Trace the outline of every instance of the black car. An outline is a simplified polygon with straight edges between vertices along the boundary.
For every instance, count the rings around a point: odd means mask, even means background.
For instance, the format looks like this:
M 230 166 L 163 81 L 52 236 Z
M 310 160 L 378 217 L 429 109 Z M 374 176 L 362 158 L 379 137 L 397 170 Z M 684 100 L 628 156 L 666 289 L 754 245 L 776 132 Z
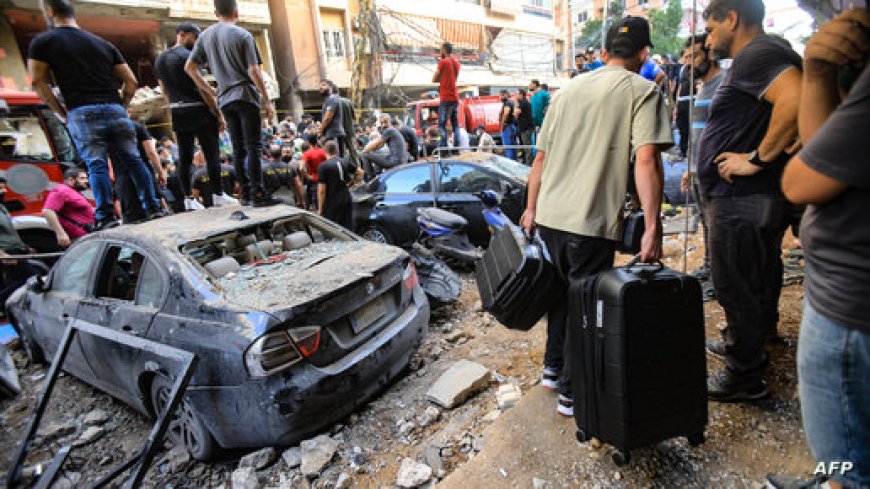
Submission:
M 525 208 L 526 198 L 526 183 L 529 167 L 508 159 L 488 153 L 473 153 L 458 159 L 447 159 L 416 162 L 388 170 L 354 192 L 354 228 L 363 237 L 378 242 L 408 246 L 414 242 L 418 234 L 416 218 L 418 208 L 434 206 L 460 215 L 468 221 L 467 234 L 472 243 L 479 246 L 486 246 L 489 241 L 489 233 L 482 214 L 483 206 L 474 193 L 486 190 L 493 190 L 501 196 L 501 209 L 513 222 L 518 222 Z
M 69 322 L 86 322 L 196 353 L 200 360 L 169 430 L 170 437 L 187 448 L 197 460 L 210 458 L 218 447 L 231 448 L 290 445 L 341 420 L 399 375 L 428 330 L 429 308 L 408 255 L 399 248 L 366 241 L 321 217 L 286 205 L 260 209 L 245 207 L 213 208 L 95 233 L 76 242 L 61 258 L 44 281 L 33 279 L 10 298 L 6 307 L 30 355 L 37 361 L 54 355 Z M 174 380 L 172 367 L 150 350 L 135 349 L 81 332 L 76 337 L 64 365 L 67 372 L 126 402 L 140 412 L 153 416 L 165 403 Z

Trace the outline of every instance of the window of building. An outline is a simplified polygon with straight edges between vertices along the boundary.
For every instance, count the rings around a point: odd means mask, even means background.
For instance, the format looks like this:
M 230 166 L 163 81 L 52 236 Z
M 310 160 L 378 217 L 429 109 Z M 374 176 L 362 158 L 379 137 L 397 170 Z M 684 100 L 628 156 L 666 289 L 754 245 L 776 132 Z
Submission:
M 543 8 L 550 8 L 552 4 L 552 0 L 525 0 L 526 5 Z
M 577 23 L 583 23 L 587 21 L 588 19 L 588 12 L 583 11 L 585 12 L 580 12 L 577 16 Z
M 322 30 L 325 53 L 328 59 L 343 58 L 346 56 L 344 31 L 340 29 L 326 29 Z

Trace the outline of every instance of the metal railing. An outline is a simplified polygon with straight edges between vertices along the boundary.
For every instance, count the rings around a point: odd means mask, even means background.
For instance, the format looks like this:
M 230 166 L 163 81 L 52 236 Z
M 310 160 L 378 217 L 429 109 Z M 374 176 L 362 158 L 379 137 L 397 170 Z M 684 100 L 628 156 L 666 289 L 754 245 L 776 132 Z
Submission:
M 451 152 L 458 151 L 461 153 L 490 153 L 503 155 L 505 149 L 529 149 L 534 152 L 536 145 L 491 145 L 493 146 L 477 147 L 453 147 L 447 146 L 436 148 L 433 152 L 432 156 L 434 156 L 438 159 L 441 159 L 441 154 L 445 152 Z M 502 150 L 501 153 L 497 153 L 496 150 Z M 518 163 L 522 163 L 522 161 L 517 160 Z

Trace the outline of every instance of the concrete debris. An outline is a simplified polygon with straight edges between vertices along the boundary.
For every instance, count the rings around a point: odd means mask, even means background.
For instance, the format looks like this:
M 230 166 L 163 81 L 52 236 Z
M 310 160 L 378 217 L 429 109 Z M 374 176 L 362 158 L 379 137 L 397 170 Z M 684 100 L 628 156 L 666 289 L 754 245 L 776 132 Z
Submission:
M 404 421 L 399 424 L 398 431 L 398 435 L 401 437 L 406 437 L 412 433 L 416 427 L 414 423 L 410 421 Z
M 444 336 L 444 339 L 448 342 L 452 343 L 456 343 L 463 339 L 473 338 L 474 336 L 471 334 L 461 330 L 456 330 Z
M 289 469 L 294 469 L 300 466 L 302 462 L 302 449 L 299 447 L 292 447 L 283 452 L 282 457 L 285 463 Z
M 270 466 L 279 458 L 279 452 L 274 448 L 268 447 L 248 454 L 241 458 L 239 464 L 239 468 L 251 467 L 257 470 L 261 470 Z
M 427 465 L 436 473 L 444 469 L 443 462 L 441 455 L 441 450 L 438 446 L 431 445 L 427 447 L 424 453 L 424 460 Z
M 104 435 L 105 431 L 102 427 L 91 426 L 84 431 L 77 440 L 72 443 L 73 447 L 77 447 L 89 444 L 99 439 Z
M 471 396 L 484 389 L 489 382 L 491 375 L 489 369 L 477 363 L 466 360 L 458 360 L 430 387 L 426 395 L 427 399 L 446 408 L 452 408 L 460 404 Z
M 511 384 L 504 384 L 499 387 L 496 392 L 496 397 L 498 408 L 503 411 L 513 407 L 520 400 L 522 393 L 518 386 Z
M 501 411 L 496 409 L 496 410 L 491 411 L 485 415 L 482 419 L 483 423 L 484 422 L 490 423 L 493 422 L 499 418 L 501 414 Z
M 184 469 L 191 460 L 189 452 L 183 447 L 177 446 L 172 449 L 165 457 L 165 461 L 168 471 L 172 473 L 176 473 Z
M 440 411 L 437 407 L 433 406 L 428 406 L 425 410 L 423 414 L 418 417 L 418 421 L 421 427 L 425 427 L 431 425 L 439 419 L 440 415 Z
M 549 489 L 550 485 L 548 481 L 537 477 L 533 477 L 532 482 L 532 488 L 535 489 Z
M 404 488 L 414 488 L 426 483 L 432 478 L 432 468 L 425 464 L 416 461 L 410 458 L 404 458 L 399 468 L 397 478 L 397 485 Z
M 51 423 L 46 426 L 40 431 L 45 440 L 49 441 L 65 437 L 72 434 L 76 431 L 76 425 L 70 421 L 65 423 Z
M 105 411 L 99 409 L 89 412 L 83 419 L 82 423 L 87 426 L 92 426 L 105 424 L 110 418 L 109 414 Z
M 352 482 L 350 476 L 345 472 L 339 474 L 334 486 L 334 489 L 348 489 L 352 486 Z
M 244 467 L 234 470 L 231 477 L 232 485 L 232 489 L 258 489 L 260 486 L 256 472 L 253 467 Z
M 620 472 L 616 471 L 615 473 L 614 471 L 613 478 L 614 480 L 618 481 L 622 479 L 622 475 Z
M 325 435 L 320 435 L 315 438 L 303 441 L 300 446 L 302 452 L 300 469 L 304 476 L 310 479 L 318 477 L 322 471 L 332 460 L 338 447 L 338 442 Z

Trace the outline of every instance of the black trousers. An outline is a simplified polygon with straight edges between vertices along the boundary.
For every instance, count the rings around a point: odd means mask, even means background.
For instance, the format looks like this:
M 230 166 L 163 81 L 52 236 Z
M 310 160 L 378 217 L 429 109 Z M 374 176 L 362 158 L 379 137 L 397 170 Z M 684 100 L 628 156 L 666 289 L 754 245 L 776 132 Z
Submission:
M 605 271 L 613 267 L 616 242 L 602 238 L 584 236 L 540 226 L 539 231 L 556 268 L 560 276 L 570 285 L 580 281 L 586 276 Z M 571 334 L 569 324 L 575 324 L 568 315 L 569 303 L 581 298 L 566 296 L 563 301 L 558 302 L 548 313 L 547 337 L 544 364 L 561 372 L 560 381 L 560 394 L 571 397 L 571 365 L 569 357 L 571 354 L 566 334 Z
M 775 330 L 779 317 L 777 308 L 782 285 L 781 241 L 786 222 L 785 216 L 786 202 L 783 196 L 778 194 L 756 194 L 736 197 L 709 197 L 705 205 L 706 215 L 710 236 L 711 275 L 718 299 L 726 314 L 727 324 L 722 336 L 726 346 L 726 366 L 733 374 L 748 382 L 761 381 L 767 363 L 764 349 L 764 335 Z
M 173 128 L 176 134 L 179 154 L 179 160 L 177 164 L 177 170 L 182 191 L 186 197 L 192 195 L 192 183 L 191 176 L 195 145 L 195 140 L 197 138 L 206 161 L 211 194 L 219 194 L 223 191 L 220 186 L 221 178 L 219 141 L 219 133 L 217 119 L 206 107 L 198 108 L 173 109 Z
M 253 104 L 241 101 L 236 101 L 228 104 L 222 108 L 233 147 L 233 162 L 237 180 L 240 185 L 243 199 L 251 199 L 265 195 L 260 158 L 262 151 L 261 126 L 261 117 L 259 108 Z M 220 177 L 213 181 L 220 182 Z
M 689 113 L 689 106 L 688 102 L 678 102 L 677 111 L 676 124 L 679 132 L 680 138 L 679 146 L 681 155 L 686 156 L 688 149 L 690 128 Z
M 119 172 L 115 174 L 114 189 L 121 206 L 121 217 L 124 223 L 129 223 L 141 221 L 147 217 L 134 182 L 128 172 Z M 153 190 L 158 199 L 163 196 L 157 190 L 153 175 L 150 170 L 147 175 L 151 176 L 148 183 L 153 186 Z M 151 165 L 146 162 L 146 167 L 150 169 Z

